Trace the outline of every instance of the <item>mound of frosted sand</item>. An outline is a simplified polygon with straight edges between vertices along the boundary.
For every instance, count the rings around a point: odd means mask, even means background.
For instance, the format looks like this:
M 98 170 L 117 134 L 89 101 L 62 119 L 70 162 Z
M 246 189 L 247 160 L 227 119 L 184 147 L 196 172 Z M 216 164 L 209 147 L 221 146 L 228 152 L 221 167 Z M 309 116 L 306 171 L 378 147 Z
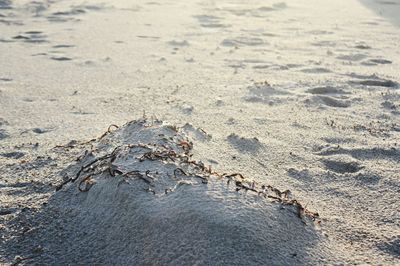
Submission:
M 339 260 L 327 249 L 325 239 L 316 229 L 315 220 L 317 214 L 310 212 L 292 198 L 289 191 L 283 191 L 247 180 L 239 174 L 219 174 L 195 159 L 191 151 L 194 140 L 189 140 L 183 129 L 167 125 L 159 121 L 151 122 L 141 120 L 131 122 L 100 137 L 85 144 L 69 144 L 78 147 L 90 147 L 71 165 L 61 173 L 65 179 L 43 210 L 36 218 L 42 225 L 24 236 L 9 241 L 8 249 L 26 250 L 26 254 L 16 257 L 17 262 L 31 261 L 40 264 L 89 264 L 170 265 L 283 265 L 323 263 Z

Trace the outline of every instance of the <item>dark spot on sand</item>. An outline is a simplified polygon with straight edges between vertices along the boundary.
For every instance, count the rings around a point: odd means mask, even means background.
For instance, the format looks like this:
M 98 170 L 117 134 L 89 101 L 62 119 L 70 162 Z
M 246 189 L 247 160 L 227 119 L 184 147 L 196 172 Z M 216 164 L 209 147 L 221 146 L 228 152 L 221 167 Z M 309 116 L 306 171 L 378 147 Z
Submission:
M 35 35 L 42 34 L 42 32 L 40 31 L 28 31 L 24 33 L 31 35 Z
M 53 56 L 53 57 L 50 58 L 50 59 L 58 61 L 69 61 L 73 60 L 71 58 L 62 56 L 58 57 Z
M 82 9 L 73 9 L 69 11 L 62 11 L 53 13 L 52 15 L 57 16 L 66 16 L 77 15 L 86 13 L 86 11 Z
M 348 93 L 346 92 L 341 89 L 331 86 L 325 86 L 323 87 L 317 87 L 307 90 L 308 93 L 315 94 L 324 94 L 322 95 L 329 94 L 344 94 Z
M 12 1 L 10 0 L 0 0 L 0 9 L 10 9 L 12 8 L 11 4 L 12 6 Z
M 396 88 L 398 87 L 398 83 L 394 81 L 390 80 L 386 80 L 382 79 L 378 80 L 373 80 L 367 79 L 369 80 L 353 81 L 349 81 L 350 84 L 357 84 L 365 86 L 370 86 L 383 87 L 392 88 Z
M 355 48 L 364 50 L 368 49 L 372 49 L 370 48 L 372 47 L 364 44 L 358 44 L 360 45 L 356 45 Z
M 31 130 L 33 131 L 32 132 L 39 134 L 43 134 L 50 131 L 51 130 L 39 128 L 35 128 Z
M 137 35 L 138 38 L 149 39 L 157 40 L 161 38 L 157 36 L 153 36 L 141 35 Z
M 378 248 L 387 253 L 400 257 L 400 237 L 398 237 L 388 242 L 385 242 L 378 245 Z
M 21 40 L 29 40 L 30 38 L 26 36 L 21 35 L 17 35 L 11 38 L 14 38 L 12 39 Z
M 59 48 L 70 48 L 75 47 L 75 45 L 71 45 L 61 44 L 59 45 L 55 45 L 51 47 L 58 49 Z
M 9 137 L 9 136 L 5 130 L 1 129 L 0 130 L 0 140 L 4 139 L 8 137 Z
M 333 98 L 334 97 L 324 96 L 318 96 L 318 97 L 324 104 L 328 106 L 333 107 L 345 108 L 350 106 L 352 104 L 348 101 L 345 101 Z
M 20 158 L 24 156 L 25 156 L 25 154 L 21 152 L 11 152 L 7 153 L 2 153 L 1 156 L 7 158 L 19 159 Z
M 371 59 L 367 61 L 377 64 L 391 64 L 392 62 L 392 61 L 384 59 Z
M 242 152 L 249 152 L 251 153 L 256 152 L 263 146 L 257 138 L 249 138 L 241 137 L 233 133 L 227 137 L 228 142 L 236 149 Z
M 7 125 L 9 124 L 7 121 L 2 118 L 0 118 L 0 126 Z
M 387 101 L 385 101 L 381 103 L 381 106 L 386 109 L 391 110 L 396 110 L 397 108 L 397 107 L 393 102 Z
M 189 42 L 185 40 L 171 40 L 173 41 L 169 41 L 168 44 L 172 46 L 182 47 L 189 46 Z
M 37 31 L 31 31 L 27 33 L 25 34 L 27 35 L 20 34 L 13 37 L 11 39 L 23 41 L 29 43 L 43 43 L 48 41 L 46 40 L 45 39 L 46 35 L 41 35 L 41 32 Z M 27 36 L 28 35 L 30 36 Z
M 368 56 L 364 54 L 351 54 L 349 55 L 341 55 L 337 57 L 336 58 L 340 60 L 351 61 L 359 61 L 364 59 Z
M 356 148 L 348 149 L 340 147 L 330 147 L 321 151 L 317 154 L 322 156 L 339 155 L 349 155 L 355 159 L 364 160 L 374 160 L 378 159 L 391 160 L 398 162 L 400 161 L 400 151 L 395 148 L 380 148 L 376 147 L 370 148 Z
M 358 162 L 354 161 L 349 161 L 338 159 L 327 159 L 329 160 L 324 160 L 323 162 L 326 168 L 337 173 L 343 173 L 341 174 L 348 173 L 353 173 L 357 172 L 363 168 Z
M 399 3 L 398 2 L 390 1 L 376 1 L 379 3 L 385 5 L 399 5 Z
M 318 74 L 323 73 L 331 73 L 332 71 L 328 69 L 320 67 L 315 67 L 317 68 L 308 68 L 300 70 L 301 72 L 306 73 Z
M 257 46 L 266 44 L 263 39 L 254 37 L 246 37 L 242 36 L 244 37 L 239 37 L 232 39 L 224 39 L 221 44 L 222 46 L 229 47 L 248 46 Z
M 7 215 L 14 213 L 16 211 L 13 209 L 0 209 L 0 216 Z

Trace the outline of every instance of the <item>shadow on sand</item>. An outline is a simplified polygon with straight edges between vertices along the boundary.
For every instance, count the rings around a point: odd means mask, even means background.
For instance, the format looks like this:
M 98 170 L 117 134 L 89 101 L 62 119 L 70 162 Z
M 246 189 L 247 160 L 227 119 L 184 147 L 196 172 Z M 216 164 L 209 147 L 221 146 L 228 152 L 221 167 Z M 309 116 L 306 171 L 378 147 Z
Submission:
M 400 26 L 400 0 L 359 0 L 361 3 L 367 7 L 372 10 L 377 14 L 382 17 L 389 20 L 392 23 L 397 26 Z

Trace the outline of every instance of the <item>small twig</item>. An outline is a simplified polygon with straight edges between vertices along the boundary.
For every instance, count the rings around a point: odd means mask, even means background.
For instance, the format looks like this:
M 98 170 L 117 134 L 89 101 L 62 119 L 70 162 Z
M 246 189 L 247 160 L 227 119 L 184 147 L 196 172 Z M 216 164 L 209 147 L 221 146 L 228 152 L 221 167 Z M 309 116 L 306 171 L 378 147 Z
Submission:
M 114 127 L 117 129 L 120 127 L 114 124 L 112 124 L 108 127 L 107 132 L 110 133 L 111 133 L 111 128 Z
M 186 176 L 187 176 L 186 172 L 182 169 L 180 168 L 176 168 L 174 171 L 174 177 L 177 178 L 177 173 L 178 171 L 182 174 Z

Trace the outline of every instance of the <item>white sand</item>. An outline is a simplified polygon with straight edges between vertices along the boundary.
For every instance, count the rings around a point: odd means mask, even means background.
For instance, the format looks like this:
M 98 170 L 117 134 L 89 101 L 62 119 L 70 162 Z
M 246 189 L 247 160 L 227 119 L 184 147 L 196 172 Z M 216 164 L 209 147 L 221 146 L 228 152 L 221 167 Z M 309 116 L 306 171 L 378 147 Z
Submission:
M 96 141 L 67 149 L 91 150 L 62 172 L 64 183 L 50 199 L 42 212 L 38 212 L 30 219 L 38 225 L 35 230 L 27 232 L 22 236 L 7 241 L 6 253 L 25 251 L 20 258 L 34 258 L 34 262 L 41 265 L 69 264 L 144 265 L 242 265 L 246 264 L 257 265 L 272 264 L 276 265 L 337 263 L 342 260 L 331 248 L 327 240 L 313 224 L 317 216 L 307 210 L 292 196 L 280 190 L 231 173 L 227 174 L 217 173 L 195 160 L 195 154 L 191 153 L 192 142 L 209 142 L 204 133 L 190 126 L 178 130 L 159 121 L 140 120 L 131 122 Z M 199 135 L 188 141 L 188 133 Z M 26 217 L 22 217 L 19 223 L 26 223 Z
M 79 150 L 63 151 L 52 147 L 74 140 L 86 140 L 102 134 L 109 124 L 121 124 L 146 114 L 180 125 L 189 123 L 204 130 L 213 137 L 205 142 L 199 141 L 194 149 L 197 159 L 206 162 L 219 172 L 240 172 L 261 182 L 290 190 L 311 209 L 319 212 L 322 220 L 317 243 L 304 243 L 305 250 L 310 250 L 321 243 L 333 251 L 324 254 L 326 261 L 350 264 L 399 264 L 400 227 L 399 136 L 400 29 L 396 12 L 400 5 L 399 1 L 368 1 L 344 0 L 332 1 L 296 0 L 283 2 L 254 0 L 208 1 L 109 1 L 105 4 L 94 1 L 47 1 L 42 4 L 36 2 L 0 0 L 0 223 L 0 263 L 12 264 L 15 256 L 27 257 L 36 249 L 38 256 L 21 262 L 29 264 L 51 255 L 50 250 L 37 248 L 41 243 L 31 242 L 31 252 L 14 246 L 11 253 L 7 244 L 45 226 L 33 219 L 63 179 L 58 173 L 73 161 Z

